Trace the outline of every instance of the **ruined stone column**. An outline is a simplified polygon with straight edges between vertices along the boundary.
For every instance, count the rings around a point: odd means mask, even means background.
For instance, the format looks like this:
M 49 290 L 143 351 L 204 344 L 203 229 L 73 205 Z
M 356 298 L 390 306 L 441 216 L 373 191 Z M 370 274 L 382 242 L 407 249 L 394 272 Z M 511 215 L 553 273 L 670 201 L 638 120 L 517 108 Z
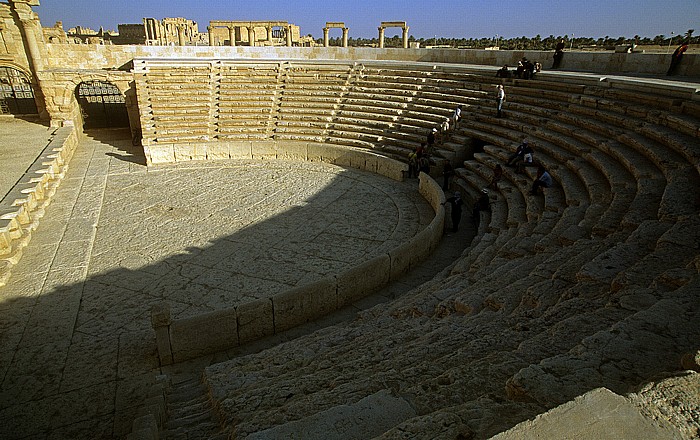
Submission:
M 291 47 L 292 45 L 292 35 L 291 26 L 288 26 L 286 29 L 286 43 L 287 47 Z
M 252 26 L 248 27 L 249 41 L 249 45 L 251 46 L 255 46 L 255 30 L 253 26 L 251 25 Z
M 268 26 L 266 27 L 267 35 L 267 41 L 270 43 L 272 43 L 273 39 L 272 32 L 272 26 Z
M 325 27 L 323 29 L 323 35 L 324 47 L 328 47 L 329 45 L 329 28 Z
M 177 26 L 178 41 L 178 45 L 180 46 L 184 46 L 186 45 L 185 38 L 185 30 L 183 26 Z
M 384 40 L 385 28 L 380 26 L 378 29 L 379 31 L 379 48 L 384 48 Z
M 408 48 L 408 40 L 409 34 L 408 36 L 409 28 L 408 26 L 407 26 L 403 28 L 403 33 L 402 37 L 403 41 L 403 48 Z
M 215 44 L 213 29 L 214 29 L 212 26 L 208 26 L 207 28 L 208 32 L 209 46 L 214 46 Z
M 229 32 L 230 46 L 234 47 L 236 46 L 235 35 L 235 27 L 233 26 L 231 26 L 228 28 Z
M 348 46 L 348 38 L 349 28 L 343 28 L 342 45 L 342 47 L 347 48 Z
M 22 1 L 14 0 L 11 3 L 20 20 L 22 32 L 27 45 L 28 53 L 30 64 L 34 71 L 32 76 L 36 77 L 36 72 L 43 70 L 43 61 L 41 51 L 37 39 L 35 31 L 35 23 L 34 14 L 27 0 Z

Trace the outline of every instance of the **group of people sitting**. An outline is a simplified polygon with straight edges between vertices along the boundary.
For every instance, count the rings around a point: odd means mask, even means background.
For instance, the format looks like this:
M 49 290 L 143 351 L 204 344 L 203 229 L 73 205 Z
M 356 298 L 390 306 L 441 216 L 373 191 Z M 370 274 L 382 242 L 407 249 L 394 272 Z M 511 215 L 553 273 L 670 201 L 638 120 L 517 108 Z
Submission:
M 496 76 L 500 78 L 510 78 L 511 74 L 518 78 L 529 79 L 534 79 L 536 73 L 540 72 L 542 68 L 541 64 L 538 62 L 532 62 L 525 57 L 524 57 L 520 60 L 519 60 L 514 72 L 509 71 L 508 65 L 505 65 L 497 71 Z
M 472 216 L 474 223 L 478 223 L 480 216 L 480 212 L 490 209 L 490 204 L 489 189 L 497 190 L 504 173 L 503 167 L 499 164 L 494 167 L 492 177 L 488 186 L 482 190 L 473 207 Z M 508 158 L 505 165 L 509 167 L 515 167 L 517 173 L 522 172 L 522 169 L 527 166 L 534 166 L 534 150 L 527 140 L 524 140 Z M 537 165 L 537 173 L 529 192 L 530 196 L 539 194 L 542 188 L 550 188 L 553 184 L 553 180 L 551 176 L 542 164 Z M 453 225 L 455 220 L 453 217 Z

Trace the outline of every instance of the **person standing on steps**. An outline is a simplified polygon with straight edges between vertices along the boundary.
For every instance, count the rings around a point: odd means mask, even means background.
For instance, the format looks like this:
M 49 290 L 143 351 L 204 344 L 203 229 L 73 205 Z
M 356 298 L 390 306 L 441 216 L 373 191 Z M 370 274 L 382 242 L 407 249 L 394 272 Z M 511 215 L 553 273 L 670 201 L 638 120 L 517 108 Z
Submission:
M 452 125 L 455 130 L 458 128 L 459 121 L 461 120 L 461 115 L 463 106 L 464 105 L 460 104 L 455 109 L 452 116 Z
M 689 41 L 684 41 L 674 52 L 672 55 L 671 62 L 670 66 L 667 72 L 667 76 L 672 75 L 676 72 L 678 64 L 679 64 L 684 54 L 687 50 Z
M 559 68 L 561 61 L 563 57 L 563 51 L 565 47 L 565 44 L 563 39 L 561 39 L 559 43 L 558 42 L 555 48 L 555 52 L 553 58 L 553 62 L 552 69 L 556 69 Z
M 486 211 L 490 209 L 490 198 L 488 194 L 488 191 L 485 187 L 481 192 L 479 198 L 475 201 L 472 212 L 472 220 L 475 225 L 478 225 L 480 220 L 480 211 Z
M 500 118 L 504 115 L 502 115 L 502 109 L 504 101 L 505 103 L 506 96 L 503 85 L 498 85 L 497 90 L 497 117 Z
M 456 191 L 453 196 L 449 198 L 441 205 L 445 206 L 448 202 L 451 206 L 451 216 L 453 232 L 457 232 L 459 224 L 461 219 L 463 202 L 459 191 Z

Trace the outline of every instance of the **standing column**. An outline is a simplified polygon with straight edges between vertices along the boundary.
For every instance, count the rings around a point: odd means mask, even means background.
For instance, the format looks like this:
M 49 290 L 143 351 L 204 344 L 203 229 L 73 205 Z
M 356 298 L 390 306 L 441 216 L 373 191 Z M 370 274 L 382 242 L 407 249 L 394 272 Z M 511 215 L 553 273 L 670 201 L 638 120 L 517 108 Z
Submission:
M 248 27 L 249 45 L 251 46 L 255 46 L 255 30 L 253 26 L 252 25 Z
M 17 2 L 12 2 L 13 5 L 20 20 L 25 40 L 27 44 L 28 54 L 27 54 L 34 71 L 32 75 L 36 78 L 37 72 L 43 70 L 43 61 L 38 43 L 36 38 L 33 12 L 30 6 L 25 3 Z
M 348 46 L 348 38 L 349 28 L 343 28 L 342 47 L 347 48 Z
M 408 36 L 409 27 L 407 26 L 403 28 L 403 48 L 408 48 Z
M 292 47 L 292 30 L 291 26 L 289 26 L 285 29 L 286 35 L 286 46 L 288 47 Z
M 272 46 L 273 36 L 272 30 L 273 32 L 272 26 L 268 26 L 266 27 L 267 33 L 267 40 Z
M 385 28 L 383 27 L 379 27 L 379 48 L 384 48 L 384 38 Z
M 324 47 L 328 47 L 329 45 L 329 28 L 325 27 L 323 29 L 323 35 Z
M 214 29 L 212 26 L 208 26 L 207 28 L 208 32 L 209 46 L 215 46 L 214 35 L 213 31 Z
M 229 44 L 231 47 L 235 47 L 236 46 L 235 35 L 235 28 L 234 26 L 230 26 L 228 27 L 229 33 L 229 37 L 230 41 Z
M 177 27 L 178 41 L 178 45 L 181 46 L 185 46 L 185 31 L 183 26 L 178 25 Z

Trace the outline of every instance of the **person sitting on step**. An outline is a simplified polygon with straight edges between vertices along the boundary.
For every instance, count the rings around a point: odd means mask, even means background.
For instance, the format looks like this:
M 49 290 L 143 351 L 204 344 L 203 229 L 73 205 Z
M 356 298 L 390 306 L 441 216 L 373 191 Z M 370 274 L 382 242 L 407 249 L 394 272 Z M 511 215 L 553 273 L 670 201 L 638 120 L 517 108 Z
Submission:
M 548 172 L 547 172 L 543 166 L 538 166 L 537 176 L 533 183 L 532 188 L 530 192 L 531 195 L 537 195 L 539 192 L 539 188 L 548 188 L 552 186 L 553 182 L 552 178 Z

